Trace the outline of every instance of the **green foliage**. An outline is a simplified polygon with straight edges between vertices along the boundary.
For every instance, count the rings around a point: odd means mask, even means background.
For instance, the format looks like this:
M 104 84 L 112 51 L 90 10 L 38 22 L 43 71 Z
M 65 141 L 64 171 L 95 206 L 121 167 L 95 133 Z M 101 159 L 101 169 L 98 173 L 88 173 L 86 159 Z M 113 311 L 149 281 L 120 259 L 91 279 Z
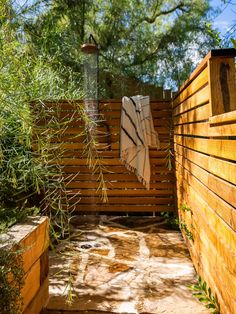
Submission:
M 116 1 L 104 0 L 89 1 L 85 0 L 70 1 L 54 0 L 50 3 L 35 1 L 26 1 L 27 5 L 23 11 L 19 7 L 17 12 L 24 11 L 20 16 L 20 23 L 26 39 L 31 42 L 37 54 L 46 54 L 57 57 L 58 61 L 76 73 L 81 73 L 82 65 L 82 57 L 80 51 L 80 44 L 92 33 L 100 45 L 100 66 L 103 71 L 108 71 L 114 74 L 128 75 L 150 83 L 169 86 L 179 86 L 188 76 L 196 62 L 212 48 L 216 48 L 218 43 L 208 22 L 210 8 L 208 0 L 189 0 L 185 1 L 177 0 L 160 1 L 154 0 L 149 1 L 123 0 Z M 26 14 L 28 8 L 30 14 Z
M 183 229 L 183 231 L 189 240 L 194 241 L 194 238 L 192 233 L 188 228 L 185 222 L 184 221 L 180 221 L 180 227 L 182 231 Z
M 216 295 L 214 296 L 210 287 L 207 287 L 207 284 L 204 280 L 204 283 L 201 277 L 199 277 L 198 282 L 196 285 L 193 285 L 189 287 L 193 292 L 193 294 L 200 302 L 204 303 L 205 307 L 209 309 L 211 314 L 220 314 L 220 307 Z
M 42 212 L 47 214 L 49 208 L 56 208 L 55 220 L 56 224 L 66 219 L 66 212 L 58 214 L 58 208 L 59 200 L 54 191 L 60 192 L 61 182 L 57 177 L 61 170 L 57 165 L 58 157 L 56 148 L 50 145 L 50 140 L 55 134 L 50 125 L 46 125 L 39 133 L 35 132 L 37 122 L 46 112 L 44 100 L 52 100 L 72 98 L 80 98 L 81 93 L 73 79 L 73 74 L 64 66 L 58 63 L 55 58 L 45 55 L 35 55 L 28 42 L 19 39 L 19 26 L 14 15 L 14 10 L 10 10 L 10 2 L 0 1 L 0 8 L 0 50 L 1 54 L 0 67 L 0 224 L 3 229 L 20 220 L 27 215 L 35 212 L 35 206 L 40 206 Z M 37 106 L 42 108 L 41 112 L 33 111 Z M 66 80 L 61 73 L 67 72 Z
M 192 213 L 191 209 L 187 204 L 183 203 L 182 205 L 181 203 L 180 209 L 184 212 L 188 212 Z
M 175 230 L 179 230 L 179 219 L 176 215 L 175 213 L 171 212 L 162 212 L 161 215 L 163 217 L 166 219 L 166 223 L 168 224 L 171 229 Z
M 0 248 L 0 310 L 1 314 L 17 314 L 21 313 L 22 306 L 21 291 L 24 284 L 24 272 L 22 266 L 22 261 L 21 254 L 20 250 L 15 250 L 7 248 Z

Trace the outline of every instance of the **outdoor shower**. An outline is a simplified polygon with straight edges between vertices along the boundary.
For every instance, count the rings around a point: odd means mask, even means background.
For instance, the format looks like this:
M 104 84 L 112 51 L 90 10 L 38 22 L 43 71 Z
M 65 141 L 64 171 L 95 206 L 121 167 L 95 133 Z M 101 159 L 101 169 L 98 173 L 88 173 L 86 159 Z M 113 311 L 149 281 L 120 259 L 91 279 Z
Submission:
M 85 43 L 81 46 L 81 50 L 83 54 L 84 64 L 84 98 L 85 108 L 87 113 L 91 120 L 95 122 L 99 120 L 98 115 L 99 115 L 98 108 L 98 81 L 99 61 L 98 63 L 99 55 L 99 48 L 97 43 L 92 34 L 91 33 L 89 37 L 87 43 Z

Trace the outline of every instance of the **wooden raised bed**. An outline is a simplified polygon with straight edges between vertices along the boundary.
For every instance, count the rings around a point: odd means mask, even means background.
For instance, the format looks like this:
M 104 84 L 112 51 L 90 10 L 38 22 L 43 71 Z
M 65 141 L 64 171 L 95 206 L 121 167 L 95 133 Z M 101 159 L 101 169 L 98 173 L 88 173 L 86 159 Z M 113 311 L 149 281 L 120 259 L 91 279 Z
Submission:
M 48 286 L 48 245 L 49 241 L 48 224 L 48 217 L 32 217 L 27 219 L 27 221 L 23 223 L 14 225 L 7 233 L 6 239 L 9 239 L 13 246 L 13 247 L 18 246 L 22 252 L 23 269 L 25 273 L 24 284 L 21 294 L 22 296 L 23 304 L 22 313 L 27 314 L 39 314 L 43 309 L 49 297 Z

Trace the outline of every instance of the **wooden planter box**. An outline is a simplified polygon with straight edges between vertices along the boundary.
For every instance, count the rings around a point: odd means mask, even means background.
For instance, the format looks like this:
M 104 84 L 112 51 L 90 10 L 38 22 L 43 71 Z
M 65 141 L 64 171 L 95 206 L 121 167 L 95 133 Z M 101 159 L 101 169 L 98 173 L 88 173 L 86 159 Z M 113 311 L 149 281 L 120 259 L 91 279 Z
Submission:
M 9 231 L 5 237 L 8 238 L 15 244 L 19 244 L 22 251 L 23 268 L 25 273 L 25 282 L 22 291 L 23 306 L 22 313 L 27 314 L 39 314 L 43 309 L 49 297 L 48 282 L 48 248 L 49 238 L 48 217 L 29 217 L 25 223 L 14 225 Z

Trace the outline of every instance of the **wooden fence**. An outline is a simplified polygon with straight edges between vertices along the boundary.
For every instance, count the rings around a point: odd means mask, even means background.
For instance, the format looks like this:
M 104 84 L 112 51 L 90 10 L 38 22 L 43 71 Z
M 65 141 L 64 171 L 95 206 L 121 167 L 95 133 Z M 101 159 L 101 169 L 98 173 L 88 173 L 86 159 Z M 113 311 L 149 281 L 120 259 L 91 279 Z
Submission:
M 235 77 L 235 66 L 234 62 L 235 50 L 218 50 L 210 52 L 181 88 L 173 101 L 174 144 L 176 167 L 178 206 L 183 234 L 188 244 L 194 264 L 198 272 L 213 290 L 217 294 L 221 308 L 221 313 L 236 314 L 236 185 L 236 100 Z
M 67 192 L 69 198 L 73 197 L 71 200 L 71 205 L 76 204 L 74 209 L 78 212 L 148 212 L 175 211 L 175 179 L 174 170 L 168 168 L 168 157 L 170 152 L 170 148 L 173 147 L 173 140 L 171 131 L 172 121 L 171 101 L 162 99 L 158 101 L 152 101 L 151 105 L 155 127 L 159 135 L 161 146 L 160 150 L 150 149 L 151 173 L 152 171 L 150 189 L 149 191 L 137 179 L 137 177 L 126 169 L 119 159 L 119 143 L 121 100 L 117 101 L 101 101 L 99 104 L 99 112 L 103 118 L 103 122 L 99 123 L 97 128 L 98 134 L 98 140 L 100 145 L 99 152 L 99 158 L 102 158 L 104 180 L 106 185 L 108 199 L 108 203 L 103 203 L 101 197 L 101 189 L 99 189 L 100 178 L 98 173 L 93 174 L 89 168 L 83 151 L 85 146 L 83 136 L 78 136 L 83 128 L 80 113 L 75 111 L 74 103 L 67 102 L 55 103 L 47 103 L 50 110 L 54 108 L 52 114 L 56 113 L 62 123 L 66 117 L 73 117 L 61 135 L 56 137 L 54 144 L 58 140 L 61 147 L 64 151 L 60 162 L 63 168 Z

